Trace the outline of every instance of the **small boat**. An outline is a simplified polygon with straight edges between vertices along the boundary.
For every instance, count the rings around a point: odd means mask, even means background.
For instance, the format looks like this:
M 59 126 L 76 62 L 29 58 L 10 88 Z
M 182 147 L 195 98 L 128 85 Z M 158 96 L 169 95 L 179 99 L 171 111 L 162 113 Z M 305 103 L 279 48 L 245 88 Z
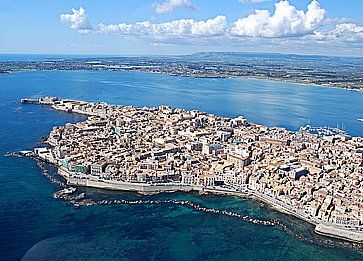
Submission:
M 69 187 L 54 193 L 53 196 L 54 198 L 58 198 L 65 197 L 65 196 L 73 193 L 77 190 L 75 189 L 77 188 Z
M 363 118 L 359 118 L 356 120 L 363 122 Z
M 61 192 L 64 194 L 71 194 L 75 192 L 76 190 L 76 188 L 72 187 L 68 187 L 70 188 L 66 188 Z
M 23 150 L 18 153 L 23 156 L 28 156 L 32 154 L 34 152 L 27 150 Z

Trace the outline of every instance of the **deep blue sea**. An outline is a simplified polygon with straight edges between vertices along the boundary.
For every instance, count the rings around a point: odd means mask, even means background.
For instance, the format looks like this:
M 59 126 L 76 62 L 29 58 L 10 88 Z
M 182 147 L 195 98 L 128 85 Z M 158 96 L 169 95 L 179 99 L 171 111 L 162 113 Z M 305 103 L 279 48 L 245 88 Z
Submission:
M 197 109 L 224 116 L 234 117 L 242 114 L 249 120 L 271 126 L 281 126 L 293 130 L 309 122 L 315 125 L 342 126 L 350 135 L 363 136 L 363 123 L 356 118 L 363 118 L 363 94 L 339 89 L 269 81 L 242 79 L 202 79 L 133 72 L 79 71 L 31 71 L 0 75 L 0 260 L 108 260 L 313 260 L 363 260 L 363 251 L 308 243 L 289 234 L 276 227 L 257 226 L 234 218 L 199 212 L 182 206 L 159 205 L 94 206 L 77 209 L 60 200 L 53 199 L 52 193 L 60 189 L 45 178 L 32 159 L 4 157 L 5 152 L 34 148 L 42 137 L 48 134 L 53 126 L 83 120 L 82 116 L 53 111 L 47 107 L 20 104 L 19 99 L 25 97 L 36 97 L 48 95 L 91 101 L 105 101 L 116 104 L 146 106 L 153 106 L 164 104 L 187 109 Z M 286 225 L 310 238 L 325 239 L 314 234 L 312 226 L 299 220 L 277 212 L 258 202 L 232 197 L 178 193 L 153 196 L 140 196 L 132 193 L 112 192 L 85 188 L 80 190 L 95 199 L 111 198 L 126 199 L 144 198 L 189 200 L 208 207 L 232 210 L 239 213 L 262 219 L 278 218 Z

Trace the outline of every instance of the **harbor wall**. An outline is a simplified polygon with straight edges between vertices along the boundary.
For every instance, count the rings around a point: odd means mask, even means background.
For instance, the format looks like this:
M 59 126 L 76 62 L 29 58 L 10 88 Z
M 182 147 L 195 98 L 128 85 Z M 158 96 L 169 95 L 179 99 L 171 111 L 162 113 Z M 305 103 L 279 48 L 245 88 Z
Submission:
M 321 235 L 357 243 L 363 243 L 363 232 L 340 228 L 326 224 L 317 220 L 307 217 L 282 205 L 267 197 L 255 191 L 248 190 L 239 192 L 226 189 L 198 186 L 195 186 L 183 184 L 154 184 L 118 181 L 106 180 L 98 180 L 87 178 L 72 177 L 66 169 L 61 167 L 57 169 L 61 176 L 67 180 L 67 184 L 72 185 L 89 187 L 112 190 L 127 191 L 137 192 L 141 194 L 154 194 L 166 192 L 174 192 L 179 191 L 184 192 L 197 191 L 205 193 L 210 193 L 222 195 L 228 195 L 242 197 L 254 197 L 258 200 L 267 203 L 278 211 L 284 213 L 289 214 L 314 225 L 315 225 L 315 232 Z
M 266 196 L 259 195 L 257 192 L 251 192 L 251 193 L 256 199 L 265 203 L 269 205 L 273 208 L 280 212 L 290 215 L 305 221 L 311 224 L 315 225 L 319 224 L 319 222 L 303 215 L 293 210 L 283 206 L 283 205 L 271 199 L 270 199 Z
M 363 243 L 363 233 L 361 230 L 360 232 L 356 231 L 349 230 L 321 224 L 318 224 L 315 228 L 315 232 L 318 234 L 325 236 L 333 237 L 338 239 L 347 240 L 353 242 L 359 243 Z
M 149 193 L 173 192 L 178 191 L 189 192 L 197 189 L 193 187 L 185 185 L 172 185 L 174 184 L 159 185 L 155 184 L 155 185 L 145 183 L 137 183 L 117 181 L 110 181 L 104 180 L 100 181 L 88 179 L 69 177 L 67 180 L 67 184 L 71 185 L 82 186 L 113 190 L 131 191 L 148 194 Z

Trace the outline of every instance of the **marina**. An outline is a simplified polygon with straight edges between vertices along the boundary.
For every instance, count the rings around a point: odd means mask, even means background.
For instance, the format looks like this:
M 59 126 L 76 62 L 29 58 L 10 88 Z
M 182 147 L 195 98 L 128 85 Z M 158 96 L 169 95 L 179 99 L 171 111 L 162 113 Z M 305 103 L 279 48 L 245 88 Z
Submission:
M 305 126 L 300 128 L 301 131 L 304 131 L 310 134 L 315 134 L 319 136 L 320 137 L 324 137 L 338 135 L 348 135 L 345 131 L 339 128 L 326 127 L 326 126 L 323 127 L 319 126 L 315 126 L 307 125 Z

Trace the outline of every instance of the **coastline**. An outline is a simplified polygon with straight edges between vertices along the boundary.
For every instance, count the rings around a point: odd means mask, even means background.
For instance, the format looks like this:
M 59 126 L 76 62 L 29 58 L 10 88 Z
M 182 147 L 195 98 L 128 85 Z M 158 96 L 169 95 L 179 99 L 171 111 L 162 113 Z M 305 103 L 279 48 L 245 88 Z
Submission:
M 264 77 L 256 76 L 240 76 L 236 75 L 214 76 L 190 75 L 180 74 L 176 74 L 164 72 L 157 72 L 137 70 L 117 69 L 119 70 L 106 70 L 88 69 L 90 70 L 82 69 L 77 70 L 75 69 L 70 70 L 62 69 L 47 70 L 31 69 L 22 69 L 18 70 L 11 70 L 1 74 L 0 75 L 8 75 L 14 73 L 20 72 L 24 72 L 49 71 L 49 72 L 54 71 L 95 71 L 93 72 L 102 71 L 125 72 L 130 72 L 141 73 L 165 75 L 174 77 L 178 77 L 206 79 L 243 79 L 252 80 L 269 81 L 279 83 L 285 83 L 305 85 L 309 86 L 318 87 L 322 87 L 339 89 L 347 91 L 351 91 L 361 93 L 363 93 L 363 88 L 359 89 L 354 88 L 340 87 L 327 84 L 319 84 L 311 82 L 300 81 L 296 80 L 297 81 L 287 79 L 275 78 Z
M 257 77 L 249 76 L 237 76 L 235 77 L 229 77 L 232 78 L 236 79 L 240 78 L 242 79 L 259 80 L 264 81 L 268 82 L 268 81 L 272 82 L 283 83 L 287 83 L 297 85 L 303 85 L 316 87 L 329 88 L 338 89 L 347 91 L 351 91 L 361 93 L 363 93 L 363 89 L 358 89 L 342 87 L 339 87 L 326 84 L 322 84 L 310 83 L 302 81 L 296 81 L 285 79 L 262 77 L 255 76 Z
M 332 227 L 322 224 L 318 224 L 315 228 L 315 232 L 320 235 L 336 238 L 342 240 L 346 240 L 357 243 L 362 243 L 363 241 L 363 233 L 359 233 L 354 231 L 348 231 L 334 227 Z
M 315 226 L 314 230 L 317 234 L 354 243 L 363 244 L 363 232 L 359 233 L 348 229 L 343 229 L 315 219 L 307 217 L 293 209 L 283 205 L 280 203 L 271 199 L 259 192 L 251 190 L 247 188 L 243 191 L 237 191 L 212 187 L 198 186 L 192 186 L 185 184 L 175 185 L 177 184 L 156 184 L 152 185 L 143 183 L 106 181 L 101 181 L 78 178 L 70 178 L 68 172 L 60 167 L 58 170 L 58 174 L 66 180 L 67 185 L 74 186 L 89 187 L 108 190 L 134 192 L 143 195 L 151 195 L 163 193 L 179 192 L 183 192 L 185 193 L 194 191 L 202 194 L 209 193 L 217 195 L 234 196 L 245 198 L 253 198 L 270 206 L 278 212 L 293 216 L 310 224 Z
M 91 187 L 112 190 L 130 191 L 139 193 L 140 194 L 151 194 L 180 191 L 183 192 L 197 191 L 201 193 L 208 193 L 230 195 L 241 197 L 252 197 L 271 206 L 280 212 L 288 214 L 307 222 L 316 226 L 315 232 L 322 235 L 361 244 L 363 243 L 363 234 L 358 232 L 352 232 L 353 226 L 348 229 L 344 229 L 308 216 L 297 209 L 282 202 L 278 202 L 277 198 L 273 198 L 256 190 L 250 190 L 246 184 L 238 190 L 228 189 L 223 189 L 219 187 L 202 185 L 191 185 L 180 183 L 179 184 L 173 183 L 152 183 L 154 184 L 135 182 L 128 182 L 102 179 L 91 175 L 77 177 L 76 173 L 68 171 L 60 167 L 60 163 L 56 158 L 54 162 L 41 158 L 37 158 L 44 161 L 52 163 L 57 166 L 59 175 L 63 177 L 67 182 L 68 185 Z M 67 112 L 80 114 L 86 116 L 94 115 L 94 113 L 88 113 L 78 110 L 72 110 Z M 57 111 L 62 111 L 53 106 L 50 107 Z M 48 106 L 52 104 L 41 103 L 39 104 Z M 29 99 L 33 104 L 32 99 Z M 28 101 L 22 101 L 26 103 Z
M 180 201 L 171 199 L 165 200 L 147 200 L 141 199 L 132 201 L 115 199 L 113 200 L 104 200 L 92 202 L 94 201 L 91 199 L 87 199 L 80 203 L 74 200 L 78 198 L 83 199 L 84 197 L 84 193 L 82 193 L 78 196 L 69 197 L 69 202 L 77 208 L 80 206 L 105 205 L 133 204 L 156 204 L 171 203 L 171 204 L 188 206 L 199 211 L 210 213 L 219 214 L 240 218 L 245 221 L 258 225 L 271 226 L 276 226 L 283 230 L 284 232 L 301 239 L 311 244 L 319 244 L 326 245 L 333 247 L 339 246 L 360 251 L 363 246 L 363 244 L 356 240 L 357 236 L 353 232 L 351 238 L 344 236 L 348 233 L 345 231 L 340 231 L 336 228 L 328 227 L 328 229 L 333 231 L 333 233 L 324 233 L 324 231 L 320 232 L 320 229 L 312 230 L 317 234 L 323 236 L 323 239 L 311 239 L 298 232 L 291 229 L 277 219 L 267 220 L 256 219 L 247 215 L 243 216 L 236 212 L 205 207 L 191 201 Z M 232 196 L 247 200 L 253 200 L 257 202 L 264 202 L 270 208 L 278 212 L 293 216 L 300 219 L 301 218 L 288 211 L 281 208 L 270 202 L 258 197 L 252 193 L 244 193 L 212 188 L 204 188 L 196 186 L 189 191 L 177 191 L 177 190 L 152 193 L 145 193 L 132 190 L 121 190 L 145 196 L 160 194 L 164 194 L 180 192 L 186 194 L 190 192 L 198 192 L 202 196 L 209 193 L 213 195 L 226 196 L 224 197 Z M 44 174 L 51 182 L 59 185 L 63 188 L 67 188 L 67 185 L 58 181 L 54 182 L 54 181 L 45 170 Z M 93 186 L 93 188 L 98 188 L 102 190 L 115 191 L 121 191 L 115 187 L 115 189 Z M 324 237 L 335 239 L 340 240 L 336 242 L 332 241 L 327 241 Z M 308 220 L 302 220 L 310 224 L 315 225 L 315 224 Z M 66 181 L 66 173 L 64 172 L 62 176 Z M 82 187 L 82 185 L 75 185 L 78 187 Z M 40 168 L 44 171 L 44 166 Z M 68 201 L 68 196 L 64 198 Z M 69 189 L 74 188 L 68 187 Z

